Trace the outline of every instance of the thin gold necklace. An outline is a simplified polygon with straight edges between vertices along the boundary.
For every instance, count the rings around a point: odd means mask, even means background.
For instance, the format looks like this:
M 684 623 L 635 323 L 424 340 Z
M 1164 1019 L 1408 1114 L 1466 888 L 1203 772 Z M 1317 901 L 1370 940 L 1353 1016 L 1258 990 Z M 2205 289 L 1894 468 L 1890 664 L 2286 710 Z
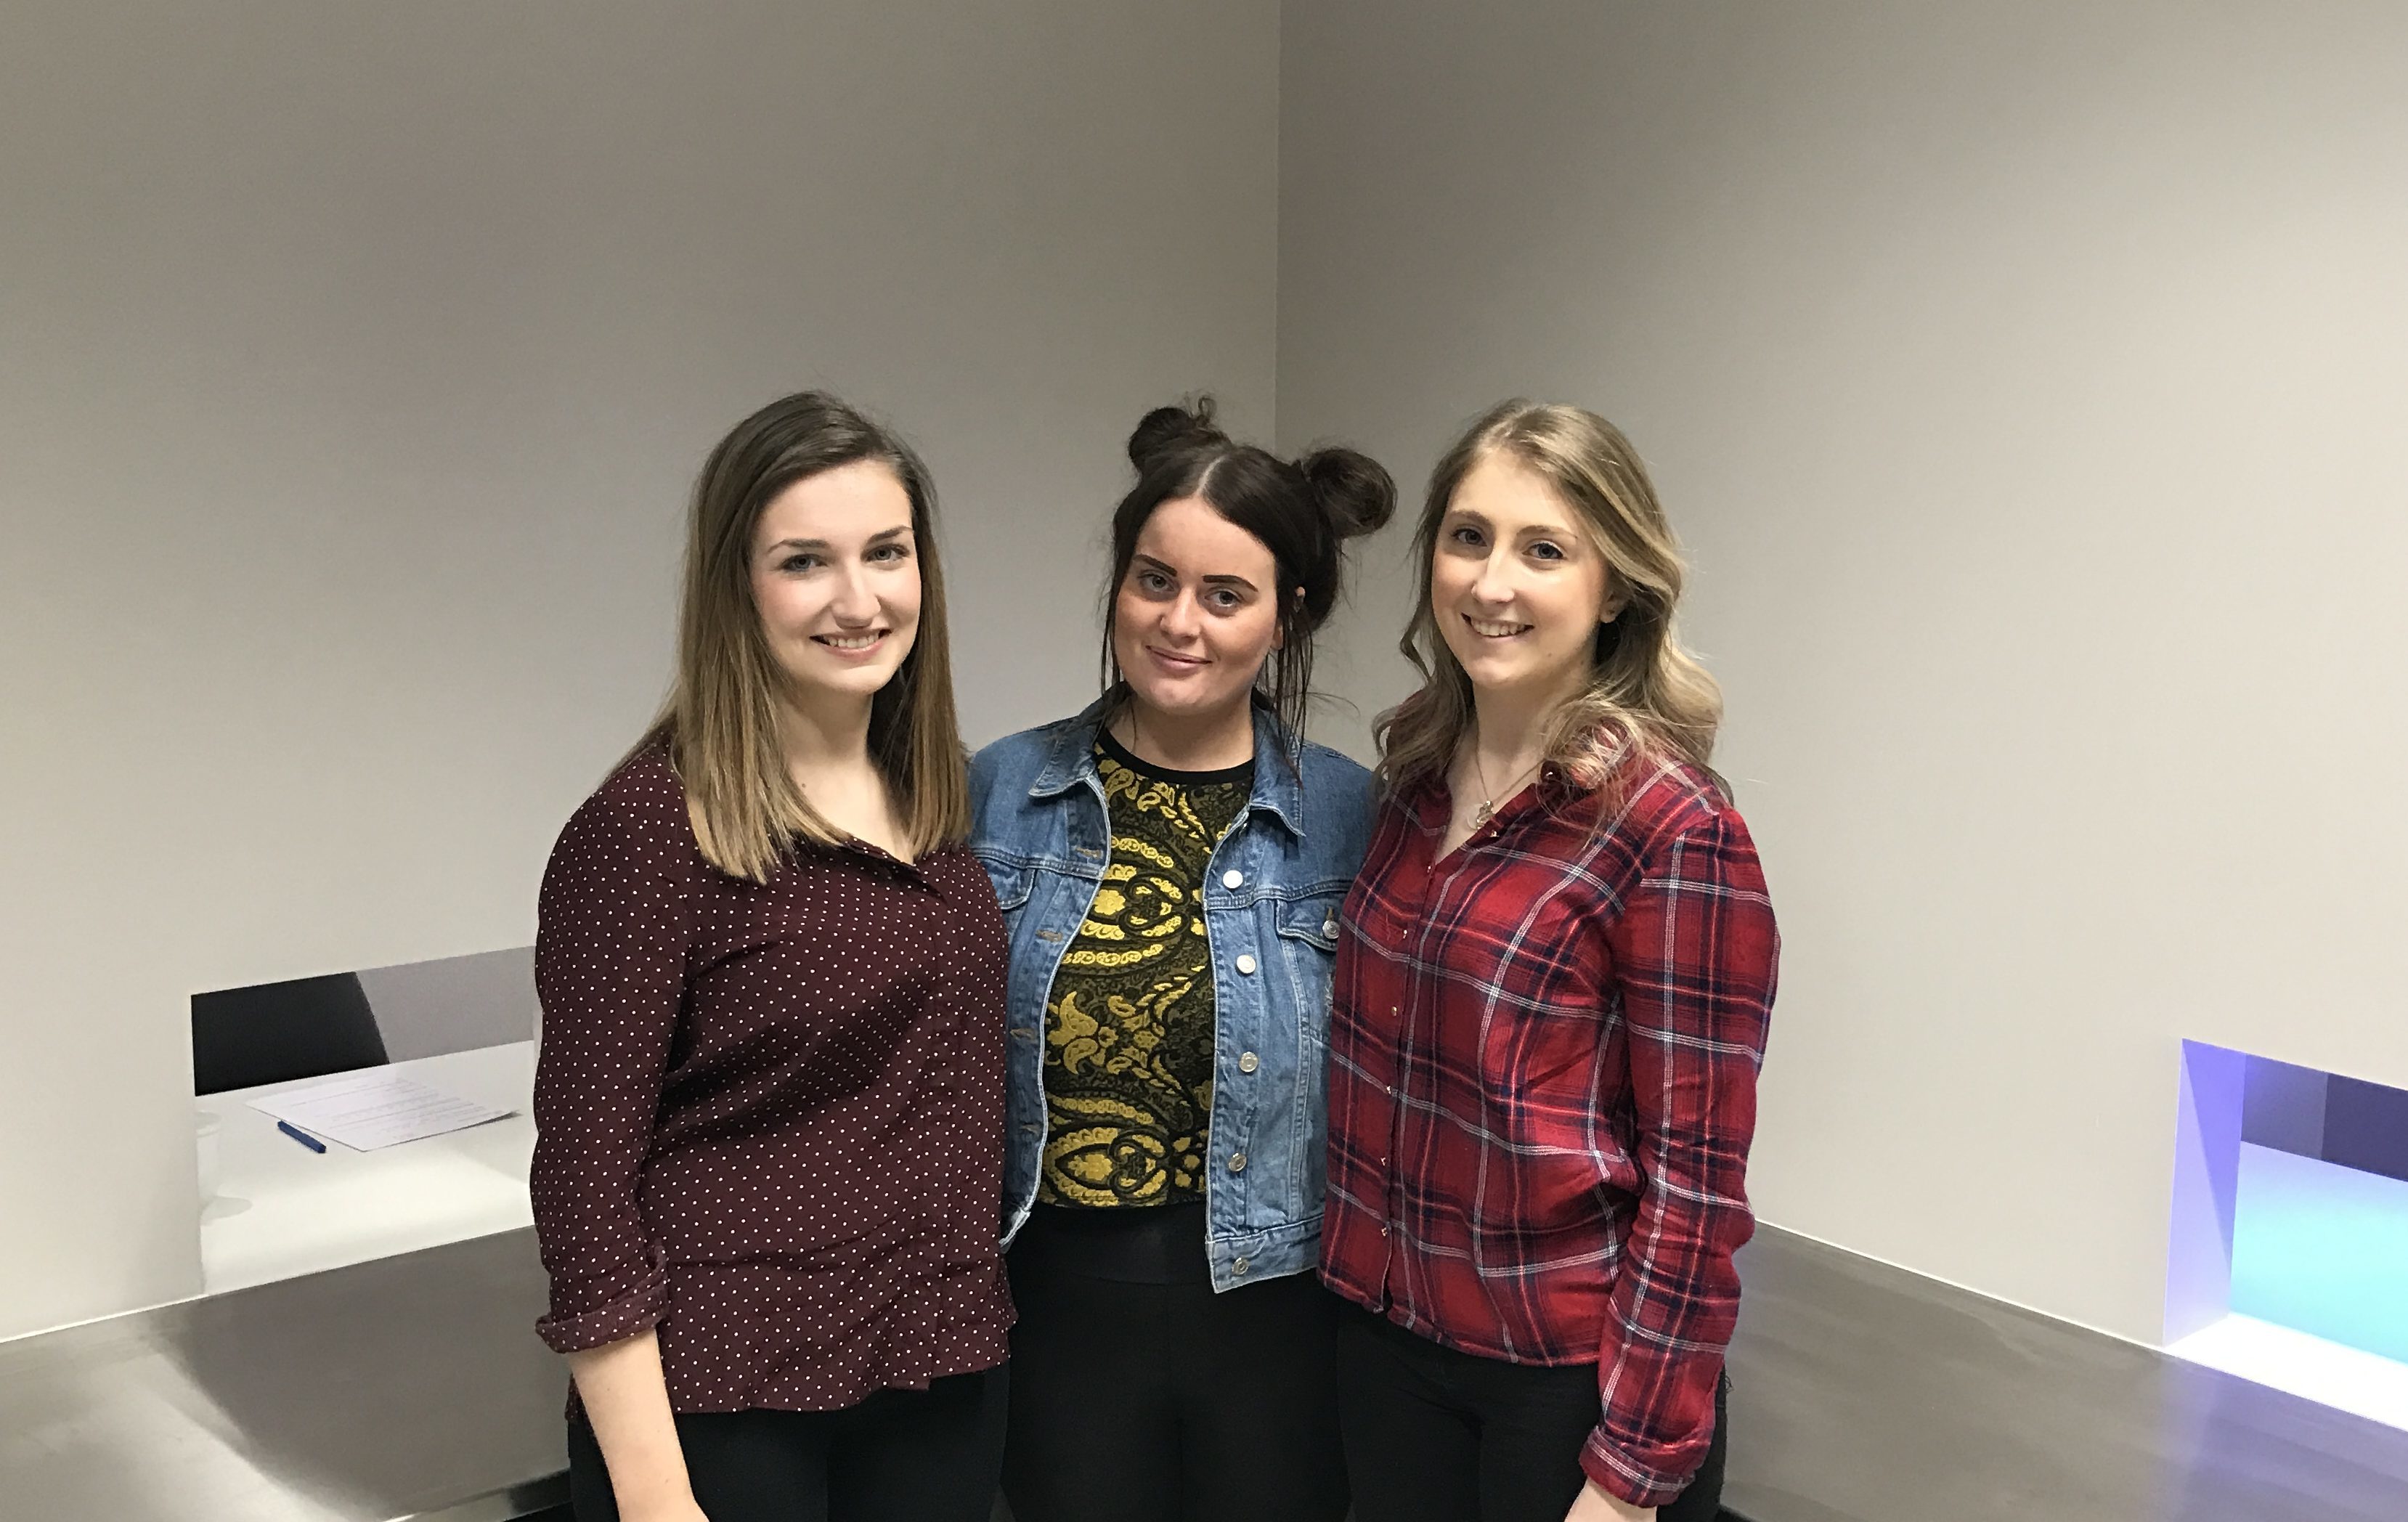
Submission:
M 1484 827 L 1494 816 L 1498 794 L 1488 788 L 1475 741 L 1472 756 L 1476 778 L 1480 783 L 1484 797 L 1480 805 L 1474 812 L 1471 823 L 1474 829 Z M 1517 772 L 1509 782 L 1506 797 L 1511 797 L 1511 788 L 1525 776 L 1536 771 L 1545 759 L 1543 754 Z

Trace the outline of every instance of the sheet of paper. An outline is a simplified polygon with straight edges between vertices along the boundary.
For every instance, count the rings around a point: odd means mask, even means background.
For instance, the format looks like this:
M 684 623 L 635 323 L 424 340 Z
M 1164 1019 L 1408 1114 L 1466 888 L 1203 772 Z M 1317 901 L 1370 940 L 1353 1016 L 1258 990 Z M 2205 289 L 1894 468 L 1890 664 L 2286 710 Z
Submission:
M 368 1070 L 248 1099 L 249 1106 L 314 1135 L 360 1151 L 374 1150 L 484 1124 L 510 1113 L 445 1093 L 386 1070 Z

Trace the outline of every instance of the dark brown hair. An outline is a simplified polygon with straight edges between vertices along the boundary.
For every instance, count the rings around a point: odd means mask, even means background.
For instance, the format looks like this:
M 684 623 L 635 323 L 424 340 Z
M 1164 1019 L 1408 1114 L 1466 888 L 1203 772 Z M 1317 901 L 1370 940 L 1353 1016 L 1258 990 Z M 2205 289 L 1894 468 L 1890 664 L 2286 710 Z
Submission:
M 1102 668 L 1107 691 L 1125 695 L 1114 648 L 1115 604 L 1145 523 L 1162 503 L 1194 495 L 1261 542 L 1273 555 L 1279 584 L 1274 590 L 1282 639 L 1256 683 L 1292 737 L 1303 736 L 1311 693 L 1312 637 L 1326 622 L 1340 594 L 1342 544 L 1383 526 L 1395 512 L 1396 490 L 1388 471 L 1361 452 L 1342 447 L 1317 447 L 1291 463 L 1258 447 L 1234 442 L 1213 424 L 1213 400 L 1201 395 L 1184 406 L 1156 408 L 1141 419 L 1126 445 L 1139 480 L 1114 510 L 1111 530 L 1111 573 L 1106 590 Z
M 757 522 L 769 504 L 796 481 L 847 465 L 872 460 L 892 470 L 909 497 L 922 593 L 915 641 L 894 676 L 872 698 L 867 748 L 892 790 L 899 823 L 914 854 L 967 838 L 970 821 L 965 759 L 955 715 L 941 574 L 935 537 L 935 491 L 925 466 L 903 439 L 828 393 L 812 391 L 781 397 L 738 424 L 710 453 L 693 491 L 684 569 L 676 677 L 670 696 L 635 751 L 664 745 L 683 783 L 693 828 L 704 857 L 731 876 L 765 882 L 797 836 L 827 845 L 841 839 L 791 781 L 779 738 L 777 695 L 784 677 L 768 648 L 752 595 L 749 563 Z

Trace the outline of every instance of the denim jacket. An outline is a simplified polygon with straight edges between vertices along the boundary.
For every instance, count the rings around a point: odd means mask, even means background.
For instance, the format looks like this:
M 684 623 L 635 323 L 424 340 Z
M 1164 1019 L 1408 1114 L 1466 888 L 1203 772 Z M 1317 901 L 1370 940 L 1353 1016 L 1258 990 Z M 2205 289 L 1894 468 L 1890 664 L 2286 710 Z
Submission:
M 1207 1256 L 1215 1290 L 1311 1270 L 1317 1261 L 1325 1187 L 1326 1059 L 1338 913 L 1368 845 L 1374 800 L 1371 774 L 1341 754 L 1292 738 L 1264 704 L 1254 706 L 1255 763 L 1252 797 L 1211 853 L 1204 886 L 1204 917 L 1213 970 L 1215 1072 L 1206 1185 Z M 1104 699 L 1074 718 L 996 740 L 971 759 L 972 849 L 989 871 L 1007 926 L 1010 949 L 1004 1240 L 1010 1243 L 1036 1199 L 1048 1117 L 1042 1081 L 1047 1006 L 1057 968 L 1092 907 L 1108 864 L 1111 840 L 1107 805 L 1093 750 Z

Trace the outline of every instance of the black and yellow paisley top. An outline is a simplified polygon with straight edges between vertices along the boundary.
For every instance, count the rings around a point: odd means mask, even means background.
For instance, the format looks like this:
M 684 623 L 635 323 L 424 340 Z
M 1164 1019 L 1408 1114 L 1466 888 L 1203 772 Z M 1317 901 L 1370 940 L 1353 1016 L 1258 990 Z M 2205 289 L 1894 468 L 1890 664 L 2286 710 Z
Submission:
M 1049 1122 L 1037 1198 L 1043 1204 L 1091 1207 L 1143 1206 L 1201 1200 L 1213 1087 L 1214 986 L 1202 904 L 1206 869 L 1212 850 L 1251 797 L 1253 765 L 1211 772 L 1173 772 L 1144 763 L 1100 731 L 1095 753 L 1107 800 L 1111 844 L 1108 868 L 1092 907 L 1057 969 L 1048 998 L 1043 1078 Z

